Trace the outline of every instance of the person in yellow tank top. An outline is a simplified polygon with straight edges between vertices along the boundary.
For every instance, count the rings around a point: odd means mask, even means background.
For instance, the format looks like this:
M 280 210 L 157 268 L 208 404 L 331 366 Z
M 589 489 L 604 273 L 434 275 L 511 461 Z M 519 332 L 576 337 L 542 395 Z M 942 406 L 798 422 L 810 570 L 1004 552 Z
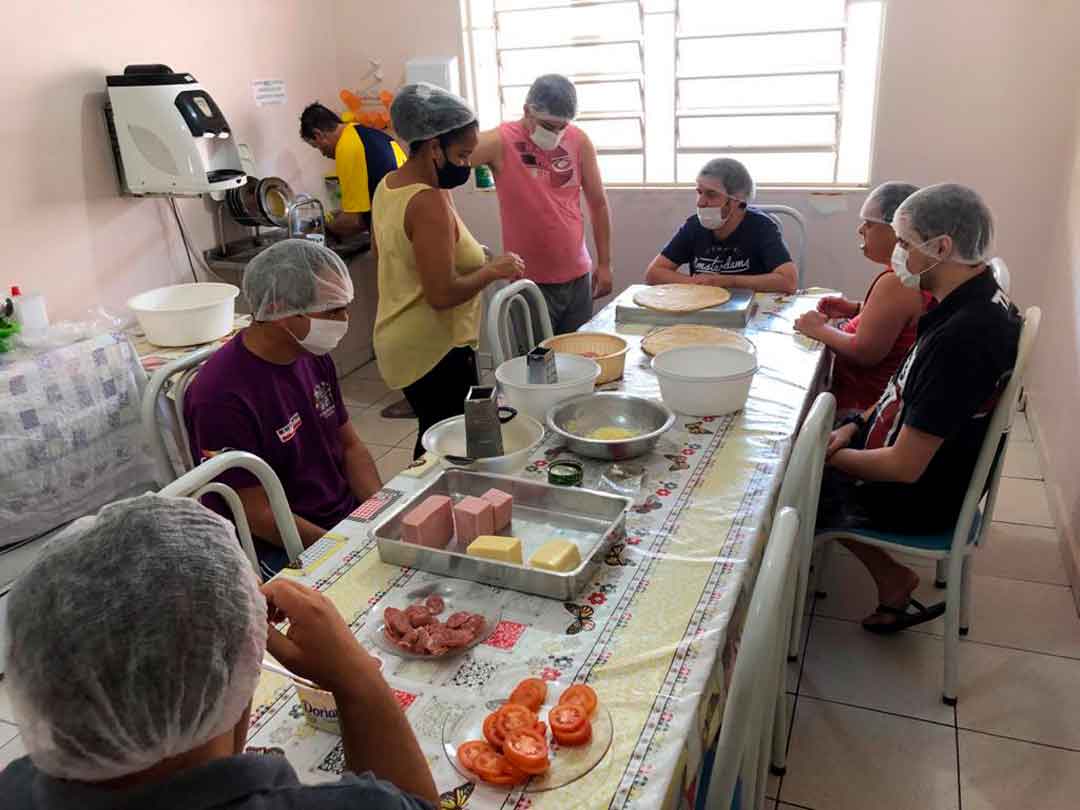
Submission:
M 377 257 L 379 300 L 374 331 L 374 347 L 379 370 L 388 386 L 401 389 L 419 420 L 414 459 L 423 454 L 421 439 L 426 430 L 443 419 L 462 414 L 468 387 L 478 384 L 475 351 L 478 345 L 482 289 L 494 281 L 518 279 L 524 272 L 524 262 L 512 253 L 486 262 L 483 249 L 458 216 L 448 190 L 466 183 L 471 171 L 469 159 L 478 142 L 476 115 L 463 99 L 431 84 L 406 85 L 396 96 L 390 110 L 394 132 L 409 145 L 409 158 L 402 167 L 387 174 L 376 189 L 372 211 L 372 238 Z

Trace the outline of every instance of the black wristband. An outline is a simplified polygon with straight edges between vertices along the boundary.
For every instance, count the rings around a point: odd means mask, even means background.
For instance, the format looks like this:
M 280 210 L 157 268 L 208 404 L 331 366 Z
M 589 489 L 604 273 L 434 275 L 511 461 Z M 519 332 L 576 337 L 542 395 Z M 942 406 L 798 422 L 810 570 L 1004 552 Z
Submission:
M 867 420 L 863 417 L 861 413 L 855 413 L 849 415 L 841 420 L 839 427 L 842 427 L 849 424 L 855 424 L 859 432 L 864 431 L 868 425 Z

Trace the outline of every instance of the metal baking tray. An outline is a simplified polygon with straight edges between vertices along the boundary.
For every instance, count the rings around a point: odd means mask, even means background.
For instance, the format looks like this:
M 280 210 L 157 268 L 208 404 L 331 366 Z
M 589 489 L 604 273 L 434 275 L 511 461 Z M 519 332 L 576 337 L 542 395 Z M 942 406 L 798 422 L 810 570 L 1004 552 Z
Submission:
M 634 304 L 633 294 L 638 290 L 643 289 L 645 285 L 634 285 L 618 298 L 616 306 L 616 322 L 625 323 L 637 323 L 664 326 L 680 324 L 693 324 L 740 329 L 746 326 L 753 313 L 753 291 L 745 289 L 731 290 L 731 298 L 722 305 L 698 311 L 676 314 L 659 312 Z
M 625 514 L 632 502 L 629 498 L 572 487 L 562 487 L 505 476 L 447 469 L 392 516 L 380 523 L 374 531 L 380 558 L 387 563 L 562 600 L 570 600 L 590 582 L 615 538 L 625 532 Z M 448 495 L 456 502 L 468 495 L 478 496 L 495 487 L 511 494 L 514 499 L 511 525 L 498 533 L 520 538 L 525 565 L 518 565 L 469 556 L 455 538 L 445 549 L 431 549 L 401 540 L 401 525 L 404 515 L 430 495 Z M 575 571 L 560 573 L 528 567 L 528 560 L 541 545 L 558 536 L 578 545 L 583 562 Z

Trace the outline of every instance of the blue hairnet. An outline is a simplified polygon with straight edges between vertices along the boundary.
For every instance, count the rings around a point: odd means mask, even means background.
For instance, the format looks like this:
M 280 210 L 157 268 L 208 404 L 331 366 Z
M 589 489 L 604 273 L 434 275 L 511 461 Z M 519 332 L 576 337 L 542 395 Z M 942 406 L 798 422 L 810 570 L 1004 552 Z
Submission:
M 39 559 L 17 580 L 9 596 L 7 619 L 9 691 L 13 710 L 26 748 L 38 769 L 57 778 L 96 782 L 136 773 L 206 743 L 235 726 L 250 703 L 259 675 L 267 635 L 267 607 L 254 572 L 229 522 L 193 501 L 150 494 L 108 505 L 95 516 L 80 519 L 50 543 Z

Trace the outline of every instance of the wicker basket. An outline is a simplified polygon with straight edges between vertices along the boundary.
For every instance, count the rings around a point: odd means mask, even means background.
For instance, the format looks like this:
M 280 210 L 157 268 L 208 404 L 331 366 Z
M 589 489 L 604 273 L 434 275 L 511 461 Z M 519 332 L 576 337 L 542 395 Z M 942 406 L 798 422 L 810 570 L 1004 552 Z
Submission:
M 629 345 L 624 339 L 613 334 L 597 332 L 576 332 L 555 336 L 544 341 L 540 345 L 558 352 L 582 355 L 594 360 L 601 366 L 601 374 L 596 381 L 596 385 L 612 382 L 622 377 Z

